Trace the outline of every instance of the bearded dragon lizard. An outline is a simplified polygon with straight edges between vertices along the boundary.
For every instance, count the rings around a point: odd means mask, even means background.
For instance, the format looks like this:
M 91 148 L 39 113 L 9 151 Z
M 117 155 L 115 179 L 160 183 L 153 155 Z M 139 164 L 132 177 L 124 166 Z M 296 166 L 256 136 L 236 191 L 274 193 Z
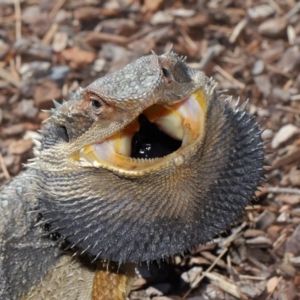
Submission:
M 196 245 L 206 243 L 236 220 L 250 202 L 261 179 L 264 155 L 261 133 L 254 118 L 242 108 L 232 107 L 229 100 L 221 101 L 215 89 L 216 83 L 201 71 L 188 67 L 184 59 L 170 50 L 161 56 L 153 54 L 140 58 L 118 71 L 98 79 L 85 88 L 77 91 L 70 100 L 61 104 L 55 103 L 42 138 L 40 152 L 28 170 L 15 178 L 0 191 L 0 299 L 54 299 L 75 300 L 92 299 L 96 300 L 125 299 L 134 277 L 135 264 L 163 259 L 185 251 Z

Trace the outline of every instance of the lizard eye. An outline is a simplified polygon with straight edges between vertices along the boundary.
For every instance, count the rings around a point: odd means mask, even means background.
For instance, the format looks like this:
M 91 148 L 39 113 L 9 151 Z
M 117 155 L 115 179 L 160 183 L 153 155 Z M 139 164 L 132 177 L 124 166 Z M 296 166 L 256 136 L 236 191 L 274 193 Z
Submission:
M 92 100 L 92 106 L 97 109 L 98 109 L 102 106 L 101 105 L 100 101 L 96 100 Z
M 96 110 L 99 110 L 102 106 L 102 105 L 99 99 L 93 96 L 91 96 L 90 99 L 92 108 Z

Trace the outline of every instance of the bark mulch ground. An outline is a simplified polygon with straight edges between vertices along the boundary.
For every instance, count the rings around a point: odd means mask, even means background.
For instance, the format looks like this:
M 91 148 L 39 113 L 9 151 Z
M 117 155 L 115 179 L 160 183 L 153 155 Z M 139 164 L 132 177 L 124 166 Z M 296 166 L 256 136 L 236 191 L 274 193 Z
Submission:
M 118 69 L 135 59 L 150 52 L 163 53 L 173 44 L 175 52 L 188 57 L 187 62 L 192 66 L 203 70 L 219 82 L 218 88 L 235 97 L 240 97 L 242 102 L 249 98 L 250 111 L 255 112 L 262 128 L 266 128 L 263 134 L 269 154 L 265 160 L 270 166 L 265 168 L 266 182 L 257 194 L 259 200 L 247 208 L 244 217 L 229 230 L 207 245 L 200 246 L 185 256 L 177 256 L 169 264 L 142 266 L 129 299 L 198 299 L 264 299 L 293 300 L 300 299 L 300 93 L 300 51 L 300 3 L 292 0 L 236 0 L 185 1 L 157 0 L 114 0 L 110 1 L 92 0 L 83 1 L 77 0 L 1 0 L 0 8 L 0 186 L 19 173 L 27 159 L 33 156 L 33 140 L 47 115 L 40 110 L 52 107 L 52 98 L 61 101 L 80 86 L 85 86 L 98 77 Z

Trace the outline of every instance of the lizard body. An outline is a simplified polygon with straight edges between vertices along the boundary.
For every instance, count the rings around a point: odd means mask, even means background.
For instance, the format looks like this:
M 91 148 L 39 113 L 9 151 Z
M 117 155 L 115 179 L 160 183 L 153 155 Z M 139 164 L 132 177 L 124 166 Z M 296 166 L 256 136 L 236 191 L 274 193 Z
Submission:
M 0 284 L 0 299 L 102 299 L 124 299 L 128 293 L 134 274 L 134 265 L 142 261 L 160 260 L 184 251 L 200 243 L 205 243 L 230 225 L 242 212 L 253 196 L 261 177 L 264 155 L 261 133 L 253 116 L 238 108 L 231 108 L 229 101 L 222 102 L 214 90 L 216 83 L 202 72 L 189 68 L 183 59 L 171 51 L 159 56 L 154 54 L 143 57 L 120 70 L 97 80 L 84 89 L 78 90 L 69 101 L 53 109 L 44 133 L 41 149 L 33 167 L 16 178 L 1 191 L 0 199 L 2 205 L 0 227 L 1 256 L 0 271 L 4 279 Z M 80 256 L 71 259 L 74 252 Z M 49 236 L 55 237 L 56 241 L 52 241 Z

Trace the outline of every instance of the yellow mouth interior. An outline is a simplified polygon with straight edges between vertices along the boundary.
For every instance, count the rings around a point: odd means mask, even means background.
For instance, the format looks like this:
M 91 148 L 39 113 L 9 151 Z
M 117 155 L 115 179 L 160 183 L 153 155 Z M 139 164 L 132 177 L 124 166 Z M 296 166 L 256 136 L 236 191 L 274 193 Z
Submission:
M 80 161 L 91 164 L 95 167 L 104 168 L 120 172 L 123 170 L 125 173 L 130 172 L 139 172 L 150 168 L 162 163 L 167 159 L 172 159 L 175 165 L 181 165 L 184 160 L 184 152 L 186 148 L 190 147 L 197 141 L 201 140 L 204 135 L 205 125 L 205 119 L 207 107 L 205 94 L 202 90 L 198 90 L 186 98 L 173 106 L 165 106 L 156 104 L 146 109 L 142 114 L 146 116 L 148 120 L 156 125 L 164 133 L 176 140 L 181 141 L 181 145 L 179 149 L 174 152 L 162 157 L 150 159 L 144 158 L 131 158 L 132 146 L 132 137 L 139 131 L 140 126 L 137 118 L 125 127 L 122 131 L 117 133 L 100 143 L 86 146 L 80 152 Z

